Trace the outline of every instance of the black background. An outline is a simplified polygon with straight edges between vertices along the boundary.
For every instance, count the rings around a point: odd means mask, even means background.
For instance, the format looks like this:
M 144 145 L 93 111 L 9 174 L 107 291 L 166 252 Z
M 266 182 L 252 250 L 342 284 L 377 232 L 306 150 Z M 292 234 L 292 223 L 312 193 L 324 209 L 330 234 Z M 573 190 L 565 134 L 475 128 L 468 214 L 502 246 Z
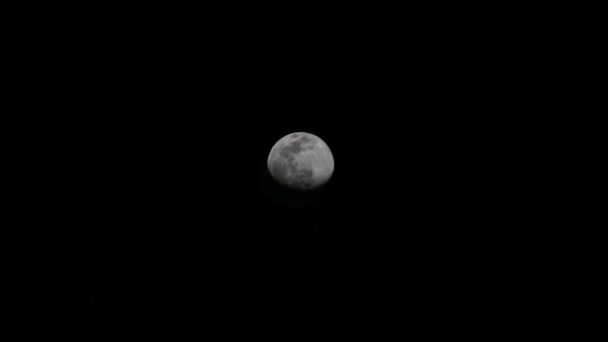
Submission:
M 215 334 L 255 336 L 259 333 L 281 333 L 284 339 L 325 328 L 341 333 L 399 333 L 405 336 L 517 336 L 521 331 L 561 332 L 570 328 L 555 321 L 594 305 L 606 264 L 605 240 L 579 221 L 564 202 L 577 186 L 565 181 L 574 162 L 573 127 L 563 130 L 574 112 L 594 111 L 587 98 L 592 97 L 598 37 L 597 22 L 587 16 L 511 15 L 498 11 L 459 13 L 449 9 L 384 11 L 253 8 L 220 12 L 204 9 L 147 8 L 134 10 L 84 9 L 65 18 L 28 16 L 5 26 L 5 42 L 1 51 L 3 79 L 10 84 L 8 112 L 26 121 L 25 132 L 15 143 L 15 150 L 23 150 L 19 203 L 26 209 L 17 222 L 10 263 L 17 313 L 79 318 L 65 322 L 104 322 L 81 337 L 88 341 L 124 324 L 136 336 L 182 335 L 202 338 Z M 332 149 L 337 167 L 331 181 L 308 207 L 288 207 L 269 194 L 265 160 L 275 141 L 296 130 L 318 134 Z

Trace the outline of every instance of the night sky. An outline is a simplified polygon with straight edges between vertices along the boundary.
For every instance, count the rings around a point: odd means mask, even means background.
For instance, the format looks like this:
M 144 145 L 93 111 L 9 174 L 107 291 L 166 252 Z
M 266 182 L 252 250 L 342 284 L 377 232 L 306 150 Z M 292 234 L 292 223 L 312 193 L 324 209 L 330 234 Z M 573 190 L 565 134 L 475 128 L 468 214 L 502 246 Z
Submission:
M 250 337 L 276 333 L 284 339 L 327 328 L 340 334 L 381 333 L 435 337 L 518 336 L 529 329 L 540 333 L 568 328 L 553 321 L 595 301 L 593 293 L 605 287 L 606 241 L 562 206 L 576 186 L 564 181 L 577 154 L 570 142 L 572 131 L 557 128 L 570 120 L 564 112 L 593 110 L 585 99 L 595 94 L 590 84 L 599 52 L 597 24 L 584 16 L 569 20 L 521 16 L 461 14 L 445 11 L 287 10 L 252 8 L 219 13 L 208 10 L 145 9 L 102 12 L 94 10 L 65 19 L 28 17 L 5 26 L 5 40 L 0 51 L 2 78 L 9 83 L 8 98 L 18 105 L 5 107 L 27 127 L 16 148 L 22 151 L 23 198 L 15 201 L 27 208 L 17 221 L 9 272 L 18 314 L 70 317 L 96 323 L 80 340 L 93 340 L 125 325 L 129 335 L 142 338 L 189 336 L 199 339 L 216 335 Z M 332 151 L 336 164 L 332 180 L 303 206 L 289 206 L 273 194 L 265 163 L 275 141 L 292 132 L 311 132 L 325 141 Z

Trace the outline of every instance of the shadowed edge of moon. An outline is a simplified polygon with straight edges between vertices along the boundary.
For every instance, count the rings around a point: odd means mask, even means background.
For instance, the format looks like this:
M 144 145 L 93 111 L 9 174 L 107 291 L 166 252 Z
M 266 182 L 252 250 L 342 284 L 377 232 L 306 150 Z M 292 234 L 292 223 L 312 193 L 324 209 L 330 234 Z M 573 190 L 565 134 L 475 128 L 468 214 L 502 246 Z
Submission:
M 309 189 L 296 189 L 282 185 L 268 172 L 266 162 L 260 165 L 258 185 L 259 187 L 266 197 L 276 204 L 290 208 L 297 208 L 306 207 L 317 204 L 323 199 L 326 191 L 325 183 L 317 188 Z

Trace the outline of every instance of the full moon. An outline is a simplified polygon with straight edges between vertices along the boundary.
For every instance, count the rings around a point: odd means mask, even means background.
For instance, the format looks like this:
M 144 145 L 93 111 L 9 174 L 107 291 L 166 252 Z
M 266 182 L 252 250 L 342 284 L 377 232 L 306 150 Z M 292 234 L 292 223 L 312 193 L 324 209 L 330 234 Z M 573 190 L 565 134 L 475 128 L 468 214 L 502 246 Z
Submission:
M 303 132 L 297 132 L 286 135 L 282 138 L 274 145 L 269 154 L 267 163 L 268 169 L 273 178 L 280 184 L 296 190 L 311 190 L 319 187 L 328 182 L 334 172 L 334 161 L 333 156 L 329 148 L 325 142 L 315 135 Z

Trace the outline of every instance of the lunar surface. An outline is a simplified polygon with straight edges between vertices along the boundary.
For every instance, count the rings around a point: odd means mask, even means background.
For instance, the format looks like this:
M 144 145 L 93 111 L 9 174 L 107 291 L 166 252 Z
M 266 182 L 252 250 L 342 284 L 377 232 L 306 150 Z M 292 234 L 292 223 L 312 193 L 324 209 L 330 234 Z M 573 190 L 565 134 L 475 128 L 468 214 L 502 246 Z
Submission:
M 312 134 L 303 132 L 297 132 L 285 136 L 278 141 L 272 148 L 268 158 L 268 169 L 273 178 L 280 184 L 296 190 L 311 190 L 319 187 L 326 183 L 332 176 L 334 169 L 334 161 L 332 153 L 326 143 L 316 136 Z

